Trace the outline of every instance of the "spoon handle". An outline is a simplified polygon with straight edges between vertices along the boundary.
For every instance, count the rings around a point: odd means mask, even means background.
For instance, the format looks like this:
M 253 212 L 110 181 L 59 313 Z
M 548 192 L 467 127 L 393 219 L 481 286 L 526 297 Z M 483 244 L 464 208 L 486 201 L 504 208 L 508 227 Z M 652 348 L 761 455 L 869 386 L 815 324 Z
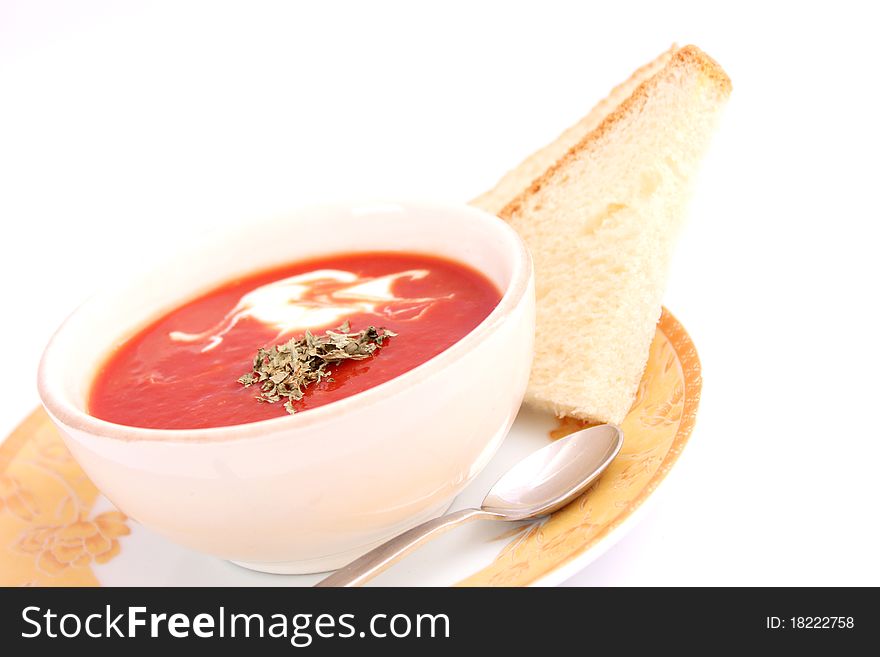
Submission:
M 472 508 L 462 510 L 436 518 L 416 526 L 368 552 L 314 585 L 320 587 L 345 587 L 360 586 L 373 578 L 413 550 L 434 538 L 459 525 L 477 519 L 500 518 L 495 514 Z

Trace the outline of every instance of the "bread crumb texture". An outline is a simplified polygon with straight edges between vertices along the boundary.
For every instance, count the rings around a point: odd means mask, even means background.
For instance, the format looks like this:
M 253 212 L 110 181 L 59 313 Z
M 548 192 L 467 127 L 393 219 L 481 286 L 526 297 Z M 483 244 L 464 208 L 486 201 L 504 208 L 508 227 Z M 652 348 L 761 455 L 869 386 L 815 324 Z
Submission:
M 669 262 L 684 218 L 692 181 L 732 86 L 729 79 L 717 63 L 693 45 L 668 51 L 636 73 L 580 122 L 504 177 L 497 187 L 473 202 L 509 221 L 528 244 L 535 263 L 537 304 L 536 353 L 526 401 L 564 416 L 599 422 L 621 423 L 632 403 L 645 365 L 659 315 Z

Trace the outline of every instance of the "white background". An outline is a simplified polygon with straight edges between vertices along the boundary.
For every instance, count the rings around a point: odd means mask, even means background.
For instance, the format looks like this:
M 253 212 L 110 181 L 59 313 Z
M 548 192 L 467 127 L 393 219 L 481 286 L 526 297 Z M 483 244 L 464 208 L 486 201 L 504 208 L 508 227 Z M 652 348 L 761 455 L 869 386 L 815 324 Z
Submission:
M 619 545 L 570 581 L 578 585 L 681 584 L 880 584 L 877 480 L 880 473 L 880 405 L 878 401 L 878 150 L 880 146 L 876 18 L 866 13 L 871 4 L 736 3 L 723 10 L 712 3 L 454 3 L 319 3 L 55 2 L 1 0 L 0 5 L 0 278 L 3 288 L 0 435 L 4 435 L 37 404 L 35 369 L 42 348 L 58 323 L 101 283 L 176 243 L 194 241 L 207 230 L 311 202 L 356 197 L 423 197 L 462 202 L 491 187 L 502 173 L 579 118 L 614 85 L 673 43 L 696 43 L 723 64 L 735 84 L 731 101 L 702 172 L 665 300 L 691 333 L 703 361 L 705 387 L 697 427 L 685 454 L 642 523 Z

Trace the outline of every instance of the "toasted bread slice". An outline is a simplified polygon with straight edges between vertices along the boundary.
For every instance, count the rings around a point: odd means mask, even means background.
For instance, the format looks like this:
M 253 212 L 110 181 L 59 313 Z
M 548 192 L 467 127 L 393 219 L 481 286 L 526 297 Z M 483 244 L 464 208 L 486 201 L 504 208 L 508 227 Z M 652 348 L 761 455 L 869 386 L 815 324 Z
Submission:
M 600 422 L 620 422 L 630 408 L 642 374 L 659 315 L 669 261 L 681 225 L 693 177 L 732 87 L 729 78 L 717 63 L 693 45 L 669 51 L 639 71 L 557 141 L 534 154 L 473 203 L 510 221 L 527 243 L 535 262 L 537 305 L 536 354 L 526 401 L 560 414 Z

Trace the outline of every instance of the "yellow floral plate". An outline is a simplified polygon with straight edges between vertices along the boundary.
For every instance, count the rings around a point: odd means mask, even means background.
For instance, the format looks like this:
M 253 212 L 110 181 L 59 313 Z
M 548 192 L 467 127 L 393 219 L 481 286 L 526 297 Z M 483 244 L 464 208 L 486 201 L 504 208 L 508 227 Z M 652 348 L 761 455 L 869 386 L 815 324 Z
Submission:
M 596 485 L 567 507 L 540 521 L 512 526 L 478 522 L 441 537 L 374 580 L 377 585 L 445 585 L 512 586 L 556 583 L 576 572 L 608 548 L 674 465 L 693 428 L 701 388 L 700 363 L 686 330 L 664 309 L 651 349 L 648 364 L 632 408 L 622 425 L 626 437 L 622 452 Z M 43 410 L 35 410 L 0 446 L 0 585 L 312 585 L 320 576 L 280 576 L 255 573 L 171 544 L 119 513 L 92 485 L 65 448 Z M 476 504 L 501 473 L 527 453 L 584 425 L 578 422 L 523 409 L 502 448 L 483 473 L 456 500 L 453 509 Z

